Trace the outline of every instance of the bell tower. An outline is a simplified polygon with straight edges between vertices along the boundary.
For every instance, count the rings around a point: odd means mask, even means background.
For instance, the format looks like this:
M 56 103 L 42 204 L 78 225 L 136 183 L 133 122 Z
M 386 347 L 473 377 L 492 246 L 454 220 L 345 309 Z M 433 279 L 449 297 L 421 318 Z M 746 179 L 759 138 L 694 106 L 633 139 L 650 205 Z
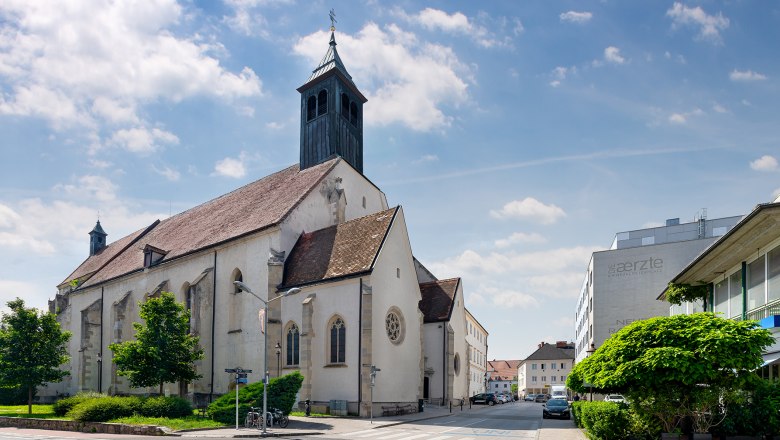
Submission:
M 335 15 L 331 9 L 330 17 L 332 22 L 329 49 L 319 64 L 312 72 L 306 83 L 297 89 L 301 96 L 300 169 L 304 169 L 321 163 L 335 156 L 340 156 L 359 172 L 363 173 L 363 105 L 368 101 L 353 82 L 337 52 L 335 37 Z
M 104 248 L 106 245 L 106 241 L 107 233 L 103 229 L 101 225 L 99 219 L 93 229 L 89 234 L 90 236 L 90 256 L 94 255 Z

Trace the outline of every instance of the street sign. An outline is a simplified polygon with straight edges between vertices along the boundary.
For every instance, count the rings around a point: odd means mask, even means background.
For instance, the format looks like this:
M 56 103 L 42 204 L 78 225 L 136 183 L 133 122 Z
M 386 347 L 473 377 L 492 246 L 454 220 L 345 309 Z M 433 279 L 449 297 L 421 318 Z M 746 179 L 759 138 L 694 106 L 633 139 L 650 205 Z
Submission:
M 236 383 L 239 384 L 246 384 L 248 383 L 248 379 L 245 377 L 240 377 L 236 379 Z
M 242 377 L 243 379 L 247 378 L 248 375 L 245 373 L 237 373 L 237 377 L 241 379 Z
M 246 373 L 251 373 L 254 371 L 250 369 L 243 369 L 239 367 L 231 369 L 225 369 L 225 372 L 228 373 L 239 373 L 237 374 Z

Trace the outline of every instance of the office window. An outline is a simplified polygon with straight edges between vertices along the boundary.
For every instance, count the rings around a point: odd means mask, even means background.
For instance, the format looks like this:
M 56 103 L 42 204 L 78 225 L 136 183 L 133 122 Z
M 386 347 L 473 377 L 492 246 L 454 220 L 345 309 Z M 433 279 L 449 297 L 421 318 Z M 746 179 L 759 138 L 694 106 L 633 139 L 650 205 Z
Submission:
M 554 382 L 552 383 L 556 382 L 556 376 L 551 376 L 551 382 Z
M 547 378 L 546 376 L 542 376 L 541 378 L 542 382 L 547 382 Z
M 552 364 L 551 362 L 551 369 L 556 369 L 556 366 L 557 364 L 553 362 Z
M 532 376 L 531 379 L 532 383 L 536 383 L 537 381 L 537 376 Z
M 537 370 L 537 363 L 536 365 L 535 363 L 531 365 L 532 369 L 531 367 L 532 370 Z
M 649 237 L 643 237 L 641 241 L 642 242 L 642 246 L 649 245 L 651 245 L 655 243 L 655 237 L 653 236 Z
M 545 365 L 543 362 L 541 365 L 541 369 L 544 370 L 545 370 Z

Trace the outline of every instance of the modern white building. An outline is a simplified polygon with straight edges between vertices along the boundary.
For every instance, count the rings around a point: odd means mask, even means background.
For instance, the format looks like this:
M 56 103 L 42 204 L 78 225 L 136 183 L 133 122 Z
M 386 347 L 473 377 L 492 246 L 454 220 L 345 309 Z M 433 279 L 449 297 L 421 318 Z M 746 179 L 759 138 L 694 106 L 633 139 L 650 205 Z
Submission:
M 564 385 L 574 363 L 574 344 L 559 340 L 556 344 L 540 343 L 537 350 L 530 355 L 518 365 L 517 372 L 518 393 L 522 396 L 529 394 L 550 394 L 552 385 Z
M 488 332 L 470 312 L 466 308 L 466 342 L 469 355 L 469 390 L 468 395 L 472 396 L 486 391 L 487 378 L 486 374 L 487 368 Z
M 666 304 L 655 299 L 673 277 L 719 237 L 727 233 L 743 216 L 737 216 L 714 219 L 707 219 L 704 209 L 695 221 L 681 224 L 678 219 L 667 220 L 664 226 L 617 233 L 610 249 L 593 253 L 587 268 L 576 307 L 575 326 L 576 362 L 584 359 L 590 350 L 595 350 L 608 338 L 627 324 L 652 317 L 668 315 L 669 311 Z
M 757 320 L 763 328 L 769 329 L 775 338 L 776 343 L 764 352 L 764 364 L 759 374 L 768 379 L 780 379 L 780 196 L 773 202 L 759 205 L 728 232 L 687 265 L 672 279 L 673 283 L 695 285 L 707 285 L 709 293 L 704 304 L 685 303 L 680 306 L 670 306 L 666 301 L 659 301 L 670 314 L 693 313 L 704 309 L 730 319 L 741 320 Z M 658 299 L 664 299 L 663 293 Z

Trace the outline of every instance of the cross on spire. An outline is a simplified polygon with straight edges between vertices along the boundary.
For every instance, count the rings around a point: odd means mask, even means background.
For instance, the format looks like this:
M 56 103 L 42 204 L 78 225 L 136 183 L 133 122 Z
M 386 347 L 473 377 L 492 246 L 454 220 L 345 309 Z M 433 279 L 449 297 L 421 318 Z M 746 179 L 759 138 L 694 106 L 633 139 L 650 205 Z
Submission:
M 331 26 L 330 28 L 331 32 L 334 32 L 335 30 L 335 23 L 337 23 L 335 11 L 336 10 L 332 9 L 329 12 L 329 17 L 331 22 Z

